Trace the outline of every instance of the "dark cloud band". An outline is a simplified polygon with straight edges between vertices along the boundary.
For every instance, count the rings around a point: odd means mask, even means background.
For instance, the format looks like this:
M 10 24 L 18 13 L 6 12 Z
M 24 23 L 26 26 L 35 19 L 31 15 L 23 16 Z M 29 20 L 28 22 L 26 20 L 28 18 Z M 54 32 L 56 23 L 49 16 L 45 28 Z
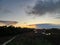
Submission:
M 56 11 L 59 12 L 60 12 L 60 4 L 60 0 L 38 0 L 35 5 L 32 9 L 33 10 L 28 13 L 33 14 L 43 15 L 47 13 L 55 13 Z M 59 10 L 59 11 L 58 11 L 58 10 Z
M 0 23 L 2 23 L 8 25 L 17 24 L 19 22 L 13 21 L 0 21 Z

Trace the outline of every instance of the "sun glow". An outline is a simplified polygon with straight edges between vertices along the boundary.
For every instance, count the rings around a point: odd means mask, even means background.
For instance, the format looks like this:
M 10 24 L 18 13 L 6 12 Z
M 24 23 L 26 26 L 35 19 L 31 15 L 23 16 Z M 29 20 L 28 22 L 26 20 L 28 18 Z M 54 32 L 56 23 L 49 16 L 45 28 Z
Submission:
M 26 28 L 36 28 L 36 25 L 34 25 L 22 24 L 19 23 L 13 26 L 17 27 Z

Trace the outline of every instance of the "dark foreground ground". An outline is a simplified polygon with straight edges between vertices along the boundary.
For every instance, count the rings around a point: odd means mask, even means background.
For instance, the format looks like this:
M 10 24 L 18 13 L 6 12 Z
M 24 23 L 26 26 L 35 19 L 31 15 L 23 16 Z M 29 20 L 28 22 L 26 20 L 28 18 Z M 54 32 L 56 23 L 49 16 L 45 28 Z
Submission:
M 12 38 L 14 36 L 0 36 L 0 45 Z
M 35 33 L 32 31 L 33 32 L 29 32 L 21 34 L 12 41 L 6 45 L 60 45 L 60 30 L 54 30 L 56 29 L 52 30 L 48 30 L 50 31 L 46 30 L 46 34 L 39 33 Z M 51 34 L 50 35 L 50 33 L 51 33 Z
M 45 40 L 41 37 L 39 37 L 35 34 L 31 33 L 32 34 L 27 33 L 23 33 L 25 34 L 20 35 L 14 39 L 14 40 L 7 44 L 8 45 L 52 45 L 52 43 L 47 40 Z
M 0 45 L 2 44 L 8 40 L 9 40 L 13 37 L 15 36 L 17 37 L 10 42 L 6 44 L 8 45 L 60 45 L 60 29 L 53 28 L 51 29 L 37 29 L 23 28 L 10 26 L 9 27 L 3 26 L 4 27 L 0 27 Z M 37 32 L 36 33 L 36 31 L 37 31 Z M 19 36 L 16 36 L 17 35 Z

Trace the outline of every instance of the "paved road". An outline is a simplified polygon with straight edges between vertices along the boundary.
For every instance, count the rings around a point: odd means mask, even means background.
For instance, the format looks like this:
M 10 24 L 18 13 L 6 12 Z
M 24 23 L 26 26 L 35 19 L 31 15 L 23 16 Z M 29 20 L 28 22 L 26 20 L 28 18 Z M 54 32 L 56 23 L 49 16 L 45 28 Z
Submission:
M 3 43 L 2 45 L 6 45 L 7 44 L 17 37 L 19 35 L 17 35 L 13 37 L 9 40 Z

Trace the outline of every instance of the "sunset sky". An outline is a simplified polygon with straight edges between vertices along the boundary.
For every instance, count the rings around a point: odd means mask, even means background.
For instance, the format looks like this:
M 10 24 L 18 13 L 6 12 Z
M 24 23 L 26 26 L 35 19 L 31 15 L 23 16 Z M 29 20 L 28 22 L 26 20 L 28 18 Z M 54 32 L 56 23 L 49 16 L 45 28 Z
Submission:
M 19 23 L 14 26 L 22 26 L 31 24 L 38 24 L 47 23 L 56 24 L 60 24 L 60 0 L 0 0 L 0 20 L 5 21 L 16 21 Z M 35 25 L 33 25 L 33 26 L 34 26 Z

